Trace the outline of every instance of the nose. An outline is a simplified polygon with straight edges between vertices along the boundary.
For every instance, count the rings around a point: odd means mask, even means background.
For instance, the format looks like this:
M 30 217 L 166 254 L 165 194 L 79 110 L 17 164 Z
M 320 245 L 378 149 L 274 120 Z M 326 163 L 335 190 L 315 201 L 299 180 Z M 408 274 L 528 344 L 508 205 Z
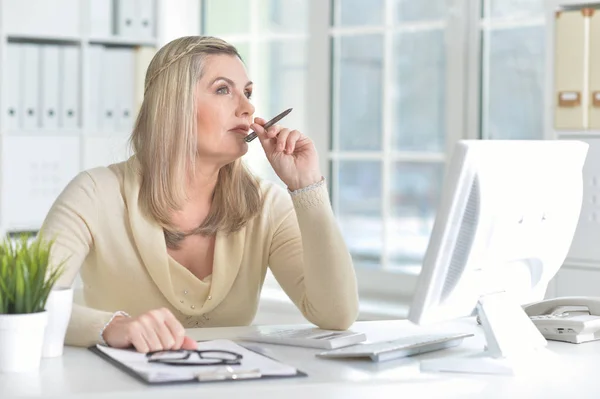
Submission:
M 237 117 L 242 118 L 246 118 L 250 117 L 254 114 L 255 110 L 255 108 L 248 98 L 247 98 L 245 94 L 240 95 L 240 99 L 238 107 L 236 114 Z

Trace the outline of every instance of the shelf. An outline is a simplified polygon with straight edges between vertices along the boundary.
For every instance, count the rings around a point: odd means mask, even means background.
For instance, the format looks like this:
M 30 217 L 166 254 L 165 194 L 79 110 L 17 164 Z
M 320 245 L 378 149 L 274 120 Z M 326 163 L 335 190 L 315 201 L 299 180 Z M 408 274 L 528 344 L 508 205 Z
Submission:
M 46 35 L 26 34 L 18 33 L 20 34 L 7 34 L 7 38 L 8 42 L 31 42 L 53 44 L 72 44 L 76 45 L 81 43 L 81 38 L 77 36 L 50 35 Z
M 9 130 L 4 133 L 5 136 L 16 137 L 77 137 L 81 135 L 82 129 L 25 129 L 23 130 Z
M 592 129 L 588 130 L 554 130 L 555 135 L 559 138 L 574 138 L 578 137 L 585 138 L 591 138 L 600 137 L 600 129 Z
M 126 131 L 110 130 L 104 130 L 86 129 L 83 135 L 84 137 L 93 138 L 128 138 L 131 134 L 132 126 L 131 130 Z
M 106 37 L 102 38 L 98 37 L 88 38 L 89 43 L 93 44 L 114 45 L 131 46 L 135 46 L 156 47 L 156 39 L 152 38 L 148 39 L 140 38 L 111 37 Z

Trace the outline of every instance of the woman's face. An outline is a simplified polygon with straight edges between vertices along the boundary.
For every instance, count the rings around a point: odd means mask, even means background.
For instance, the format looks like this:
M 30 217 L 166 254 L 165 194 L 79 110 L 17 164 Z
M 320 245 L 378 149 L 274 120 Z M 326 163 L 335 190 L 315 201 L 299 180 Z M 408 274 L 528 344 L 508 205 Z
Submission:
M 211 162 L 223 166 L 246 154 L 249 145 L 243 139 L 249 133 L 249 129 L 255 109 L 250 100 L 252 92 L 252 84 L 248 77 L 243 63 L 238 57 L 227 55 L 211 55 L 206 58 L 204 65 L 202 78 L 198 82 L 196 88 L 196 108 L 198 143 L 198 157 L 203 162 Z

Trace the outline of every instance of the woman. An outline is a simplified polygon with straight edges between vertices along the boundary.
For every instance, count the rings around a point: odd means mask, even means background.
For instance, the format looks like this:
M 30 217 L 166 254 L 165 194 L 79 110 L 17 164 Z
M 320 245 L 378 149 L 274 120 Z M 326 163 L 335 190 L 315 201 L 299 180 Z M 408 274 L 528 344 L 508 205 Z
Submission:
M 356 320 L 358 305 L 356 280 L 351 259 L 334 218 L 313 142 L 298 131 L 276 125 L 264 131 L 265 119 L 253 118 L 254 108 L 250 101 L 253 86 L 248 78 L 241 58 L 234 47 L 217 38 L 193 36 L 176 39 L 160 49 L 150 64 L 146 75 L 144 100 L 131 138 L 134 154 L 128 161 L 82 172 L 72 180 L 53 205 L 41 229 L 44 237 L 57 237 L 51 256 L 57 261 L 67 259 L 64 283 L 71 284 L 77 273 L 81 272 L 86 306 L 74 305 L 66 339 L 66 344 L 86 346 L 100 342 L 119 348 L 133 346 L 141 352 L 165 349 L 195 349 L 195 342 L 184 335 L 184 328 L 197 327 L 247 325 L 252 323 L 268 265 L 286 293 L 309 321 L 325 329 L 346 329 Z M 260 182 L 245 169 L 240 158 L 249 150 L 244 138 L 251 129 L 256 131 L 269 161 L 289 192 L 273 184 Z

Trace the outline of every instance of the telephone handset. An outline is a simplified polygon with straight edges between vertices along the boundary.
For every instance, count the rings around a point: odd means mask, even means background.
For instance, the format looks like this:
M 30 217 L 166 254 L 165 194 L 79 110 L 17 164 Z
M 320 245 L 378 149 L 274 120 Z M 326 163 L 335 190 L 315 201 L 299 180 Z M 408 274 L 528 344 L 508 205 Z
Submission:
M 593 297 L 576 296 L 572 297 L 567 297 L 555 298 L 526 305 L 522 308 L 546 339 L 562 341 L 574 343 L 581 343 L 600 339 L 600 297 Z

